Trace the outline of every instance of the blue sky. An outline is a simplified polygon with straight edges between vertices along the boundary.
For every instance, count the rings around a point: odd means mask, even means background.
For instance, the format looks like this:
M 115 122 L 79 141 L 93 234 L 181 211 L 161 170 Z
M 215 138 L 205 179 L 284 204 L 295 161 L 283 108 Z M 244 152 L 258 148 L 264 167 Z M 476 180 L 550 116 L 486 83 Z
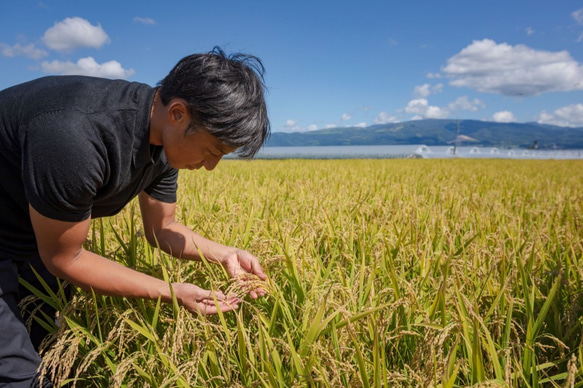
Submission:
M 0 89 L 49 74 L 84 74 L 126 79 L 156 85 L 180 58 L 192 53 L 210 51 L 216 44 L 228 52 L 246 52 L 260 57 L 266 67 L 267 99 L 273 131 L 304 131 L 336 126 L 362 126 L 427 118 L 473 119 L 496 121 L 537 122 L 568 126 L 583 126 L 583 2 L 570 0 L 552 1 L 531 0 L 355 1 L 195 1 L 87 1 L 18 1 L 0 0 Z

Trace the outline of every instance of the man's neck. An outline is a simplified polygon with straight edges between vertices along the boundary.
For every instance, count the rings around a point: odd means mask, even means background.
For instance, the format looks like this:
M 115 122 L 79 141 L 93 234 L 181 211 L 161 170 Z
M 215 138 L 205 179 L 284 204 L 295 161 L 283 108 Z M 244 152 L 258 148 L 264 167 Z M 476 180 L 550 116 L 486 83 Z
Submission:
M 162 145 L 161 137 L 161 129 L 163 128 L 164 116 L 166 112 L 165 107 L 162 103 L 159 96 L 159 90 L 157 90 L 152 105 L 150 117 L 150 131 L 149 140 L 150 144 L 155 145 Z

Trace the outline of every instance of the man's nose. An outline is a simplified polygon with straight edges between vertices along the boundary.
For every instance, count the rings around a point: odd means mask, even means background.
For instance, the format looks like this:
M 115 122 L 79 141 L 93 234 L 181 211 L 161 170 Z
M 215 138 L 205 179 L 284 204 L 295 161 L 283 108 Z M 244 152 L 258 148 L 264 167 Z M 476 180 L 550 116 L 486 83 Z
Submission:
M 205 159 L 203 163 L 204 166 L 207 171 L 212 171 L 217 165 L 221 159 L 222 158 L 222 154 L 221 156 L 211 157 Z

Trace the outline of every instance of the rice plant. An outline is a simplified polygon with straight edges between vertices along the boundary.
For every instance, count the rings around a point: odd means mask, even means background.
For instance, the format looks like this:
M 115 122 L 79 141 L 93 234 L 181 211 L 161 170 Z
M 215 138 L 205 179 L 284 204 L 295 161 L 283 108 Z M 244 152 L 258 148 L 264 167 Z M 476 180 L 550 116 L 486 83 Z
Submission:
M 107 297 L 76 289 L 70 301 L 59 299 L 61 324 L 42 352 L 46 374 L 63 385 L 88 387 L 445 387 L 480 386 L 519 387 L 583 387 L 583 164 L 579 161 L 435 160 L 325 160 L 245 161 L 227 160 L 214 171 L 181 174 L 179 194 L 179 221 L 213 240 L 248 250 L 260 258 L 270 280 L 262 284 L 269 294 L 260 300 L 246 299 L 237 311 L 208 317 L 192 315 L 175 304 Z M 206 262 L 183 262 L 146 245 L 136 204 L 132 204 L 115 218 L 95 220 L 86 246 L 95 252 L 171 282 L 193 282 L 203 287 L 245 294 L 236 280 L 229 279 L 221 268 Z M 46 295 L 47 302 L 60 297 Z

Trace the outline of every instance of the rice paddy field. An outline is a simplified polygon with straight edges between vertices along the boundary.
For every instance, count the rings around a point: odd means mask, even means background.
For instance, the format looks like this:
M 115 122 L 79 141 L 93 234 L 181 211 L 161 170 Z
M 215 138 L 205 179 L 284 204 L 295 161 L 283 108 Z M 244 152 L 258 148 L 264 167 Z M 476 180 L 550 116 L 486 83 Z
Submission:
M 72 387 L 583 387 L 583 162 L 563 160 L 471 160 L 225 160 L 216 170 L 181 173 L 178 218 L 189 227 L 218 242 L 248 250 L 259 258 L 270 279 L 262 285 L 269 293 L 259 301 L 246 298 L 237 311 L 213 316 L 192 315 L 174 304 L 106 297 L 76 290 L 68 300 L 59 294 L 43 297 L 62 309 L 55 337 L 43 353 L 46 375 Z M 220 267 L 204 262 L 187 262 L 171 258 L 146 244 L 136 203 L 112 219 L 95 220 L 86 247 L 102 255 L 171 282 L 194 282 L 202 287 L 242 293 L 240 284 L 229 279 Z

